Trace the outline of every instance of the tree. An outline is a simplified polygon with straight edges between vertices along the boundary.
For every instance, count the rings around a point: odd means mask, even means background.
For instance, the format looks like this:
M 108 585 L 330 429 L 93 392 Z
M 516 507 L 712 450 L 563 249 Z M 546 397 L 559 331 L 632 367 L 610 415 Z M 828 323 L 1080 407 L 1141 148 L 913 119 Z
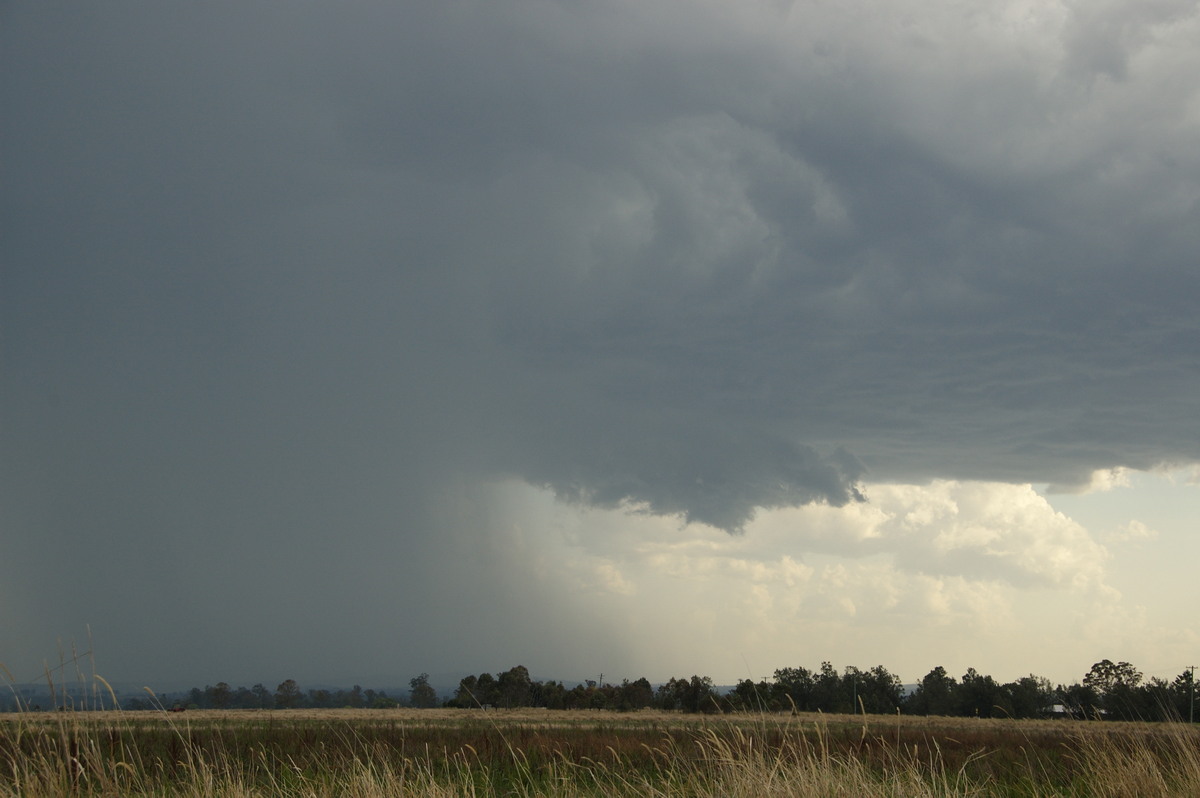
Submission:
M 920 715 L 948 715 L 954 713 L 954 692 L 958 686 L 956 680 L 948 675 L 944 667 L 938 665 L 923 678 L 906 703 L 909 712 Z
M 271 706 L 273 702 L 273 697 L 269 690 L 261 683 L 257 683 L 250 689 L 253 695 L 258 708 L 267 708 Z
M 689 678 L 673 678 L 665 684 L 660 684 L 659 689 L 654 692 L 654 706 L 666 710 L 678 709 L 688 712 L 715 712 L 719 707 L 716 701 L 716 690 L 713 685 L 713 680 L 705 676 L 693 676 Z
M 531 702 L 531 693 L 532 681 L 526 666 L 518 665 L 498 675 L 497 686 L 499 694 L 499 703 L 506 707 L 521 707 L 528 706 Z
M 596 690 L 596 683 L 593 681 L 589 681 L 585 684 L 578 684 L 569 691 L 566 691 L 563 700 L 564 709 L 578 709 L 591 708 Z
M 650 706 L 653 701 L 653 687 L 647 679 L 643 677 L 631 682 L 627 679 L 623 681 L 619 691 L 619 696 L 617 700 L 617 709 L 624 711 L 640 709 Z
M 243 686 L 239 686 L 234 693 L 232 700 L 232 705 L 239 708 L 248 709 L 258 707 L 257 698 L 251 690 Z
M 836 712 L 847 713 L 851 711 L 852 696 L 848 680 L 844 685 L 842 678 L 830 662 L 824 661 L 814 679 L 812 709 L 828 713 Z
M 207 701 L 210 706 L 216 709 L 225 709 L 229 706 L 232 696 L 232 687 L 227 683 L 222 681 L 213 686 L 206 686 L 205 691 Z
M 779 709 L 779 696 L 783 693 L 778 685 L 761 679 L 757 684 L 750 679 L 743 679 L 737 683 L 733 690 L 725 697 L 733 706 L 735 710 L 752 712 L 775 711 Z
M 1031 674 L 1014 682 L 1006 684 L 1002 687 L 1003 701 L 1002 706 L 1013 718 L 1034 718 L 1042 716 L 1053 703 L 1053 688 L 1049 680 Z
M 1095 689 L 1087 685 L 1076 683 L 1065 687 L 1060 686 L 1058 691 L 1068 712 L 1074 716 L 1089 719 L 1099 719 L 1102 715 L 1102 702 Z
M 1173 680 L 1170 689 L 1173 700 L 1173 705 L 1177 718 L 1186 720 L 1194 721 L 1200 708 L 1200 694 L 1197 690 L 1197 686 L 1194 679 L 1194 672 L 1190 669 L 1184 671 Z
M 968 668 L 955 692 L 958 714 L 965 716 L 984 717 L 991 717 L 1001 701 L 1001 688 L 990 675 L 981 675 L 973 668 Z
M 1180 716 L 1176 709 L 1172 688 L 1172 684 L 1158 677 L 1153 677 L 1135 691 L 1137 708 L 1135 716 L 1143 720 L 1178 720 Z
M 857 698 L 864 713 L 879 714 L 893 714 L 900 705 L 902 696 L 902 684 L 900 678 L 892 674 L 883 665 L 878 665 L 867 671 L 854 671 L 858 681 Z
M 567 692 L 564 685 L 560 682 L 548 681 L 546 682 L 534 682 L 532 690 L 533 694 L 533 706 L 540 706 L 550 709 L 563 709 Z
M 1142 673 L 1129 663 L 1124 661 L 1114 664 L 1111 660 L 1105 659 L 1094 664 L 1083 680 L 1083 684 L 1093 688 L 1099 696 L 1104 696 L 1114 691 L 1123 688 L 1136 688 L 1141 681 Z
M 436 707 L 438 703 L 437 691 L 429 683 L 429 677 L 427 673 L 422 673 L 410 680 L 410 702 L 413 707 L 420 708 L 429 708 Z
M 673 707 L 681 709 L 685 712 L 695 713 L 700 712 L 710 713 L 719 709 L 715 687 L 710 677 L 694 675 L 688 679 L 671 679 Z
M 479 705 L 488 706 L 498 706 L 500 702 L 500 698 L 499 689 L 495 677 L 490 673 L 485 672 L 480 674 L 477 680 L 475 698 Z
M 276 707 L 284 709 L 298 707 L 303 697 L 303 696 L 296 682 L 292 679 L 288 679 L 278 685 L 274 698 Z
M 779 669 L 774 672 L 774 680 L 784 700 L 789 702 L 792 709 L 800 711 L 807 711 L 813 708 L 812 704 L 815 685 L 814 674 L 805 667 Z
M 468 675 L 460 680 L 460 683 L 450 703 L 454 706 L 460 708 L 471 708 L 477 706 L 480 702 L 477 701 L 476 697 L 478 690 L 478 681 L 476 676 L 472 675 Z
M 467 676 L 461 680 L 454 697 L 449 703 L 453 706 L 461 708 L 467 708 L 491 706 L 497 706 L 500 702 L 499 688 L 496 679 L 492 674 L 485 672 L 475 676 Z
M 1094 664 L 1083 680 L 1083 685 L 1092 689 L 1098 697 L 1106 717 L 1112 719 L 1138 719 L 1140 712 L 1138 697 L 1135 693 L 1142 679 L 1142 673 L 1129 663 L 1124 661 L 1117 663 L 1105 659 Z
M 392 709 L 399 707 L 399 702 L 387 695 L 386 691 L 379 691 L 371 700 L 369 706 L 375 709 Z

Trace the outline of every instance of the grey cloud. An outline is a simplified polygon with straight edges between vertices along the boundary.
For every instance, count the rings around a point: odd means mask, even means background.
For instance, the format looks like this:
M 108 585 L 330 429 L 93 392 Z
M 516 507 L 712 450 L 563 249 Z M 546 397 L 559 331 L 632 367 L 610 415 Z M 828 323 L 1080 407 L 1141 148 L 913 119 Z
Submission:
M 110 70 L 76 77 L 96 85 L 81 113 L 99 153 L 81 183 L 51 188 L 42 169 L 22 183 L 82 218 L 99 249 L 124 246 L 133 254 L 117 276 L 190 322 L 177 335 L 245 341 L 273 291 L 301 296 L 277 312 L 303 343 L 306 323 L 328 320 L 316 358 L 346 349 L 400 359 L 408 347 L 446 348 L 446 365 L 427 379 L 469 392 L 478 360 L 500 359 L 515 371 L 506 379 L 538 384 L 537 396 L 494 385 L 499 433 L 532 479 L 558 484 L 548 470 L 589 475 L 576 495 L 627 499 L 683 513 L 705 501 L 731 508 L 693 513 L 735 527 L 773 484 L 796 488 L 796 500 L 845 500 L 861 472 L 812 467 L 820 452 L 845 447 L 883 475 L 954 473 L 1057 480 L 1101 466 L 1194 457 L 1197 441 L 1168 423 L 1152 425 L 1144 408 L 1189 413 L 1187 362 L 1197 343 L 1189 305 L 1195 205 L 1123 211 L 1131 182 L 1104 187 L 1072 177 L 1048 192 L 1041 181 L 996 184 L 921 146 L 887 105 L 872 118 L 868 104 L 895 78 L 852 63 L 834 64 L 854 79 L 842 98 L 773 48 L 751 53 L 746 30 L 721 41 L 701 24 L 674 30 L 653 10 L 638 12 L 650 32 L 600 12 L 538 5 L 550 17 L 490 11 L 473 18 L 439 6 L 332 21 L 318 13 L 276 31 L 272 19 L 249 14 L 251 34 L 214 26 L 208 42 L 175 49 L 192 30 L 167 14 L 135 41 L 108 19 L 91 20 L 110 35 L 83 51 Z M 600 470 L 588 454 L 598 441 L 577 440 L 578 463 L 547 447 L 546 465 L 538 463 L 547 401 L 576 415 L 613 453 Z M 701 440 L 713 467 L 713 498 L 677 487 L 704 477 L 685 473 Z M 157 332 L 165 320 L 118 305 L 102 311 L 123 337 L 130 318 Z M 233 331 L 212 330 L 211 312 L 228 313 L 226 302 L 246 303 Z M 340 360 L 343 383 L 378 379 L 353 355 Z M 642 472 L 671 474 L 676 485 L 660 497 Z M 1113 201 L 1072 202 L 1091 187 L 1112 189 Z M 763 453 L 761 477 L 741 463 L 740 451 Z M 209 75 L 214 45 L 232 57 Z M 1153 179 L 1153 166 L 1132 170 L 1129 181 Z M 243 270 L 269 275 L 250 288 Z M 419 318 L 438 307 L 438 322 Z
M 147 569 L 192 556 L 249 593 L 250 561 L 294 569 L 294 581 L 272 572 L 278 605 L 316 606 L 302 583 L 336 584 L 311 558 L 338 557 L 330 538 L 403 561 L 402 580 L 462 607 L 422 564 L 466 562 L 481 591 L 504 588 L 482 559 L 457 558 L 474 540 L 436 510 L 449 487 L 515 476 L 581 502 L 637 506 L 737 530 L 761 507 L 854 501 L 860 479 L 922 480 L 937 476 L 1065 483 L 1085 481 L 1092 469 L 1200 459 L 1197 286 L 1199 175 L 1189 101 L 1191 55 L 1165 45 L 1196 19 L 1166 6 L 1129 23 L 1093 21 L 1081 10 L 1047 38 L 1080 53 L 1069 70 L 1046 43 L 1034 59 L 972 27 L 978 64 L 955 68 L 956 16 L 839 8 L 698 7 L 685 15 L 671 2 L 620 8 L 544 3 L 361 5 L 333 10 L 242 5 L 183 8 L 114 3 L 77 14 L 47 6 L 6 9 L 2 51 L 5 155 L 3 316 L 7 518 L 51 548 L 26 542 L 30 557 L 85 563 L 84 534 L 103 536 L 102 563 Z M 1122 42 L 1124 82 L 1090 90 L 1073 69 L 1108 70 L 1103 41 Z M 163 614 L 185 607 L 189 590 L 162 574 Z M 36 586 L 18 573 L 9 589 L 26 602 Z M 318 613 L 325 620 L 354 605 L 350 594 Z
M 1071 66 L 1089 75 L 1102 75 L 1115 81 L 1128 78 L 1128 60 L 1153 41 L 1164 26 L 1196 15 L 1196 4 L 1187 0 L 1163 0 L 1159 2 L 1135 4 L 1112 2 L 1071 4 L 1069 17 L 1063 35 L 1068 61 Z

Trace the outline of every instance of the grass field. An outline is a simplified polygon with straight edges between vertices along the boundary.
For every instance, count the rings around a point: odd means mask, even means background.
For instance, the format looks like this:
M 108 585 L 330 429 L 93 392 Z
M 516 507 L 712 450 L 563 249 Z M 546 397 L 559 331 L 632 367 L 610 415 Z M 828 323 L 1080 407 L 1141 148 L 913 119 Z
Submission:
M 0 796 L 313 796 L 721 796 L 1122 796 L 1200 796 L 1200 731 L 1187 725 L 818 715 L 682 715 L 644 711 L 629 714 L 532 710 L 402 710 L 244 711 L 165 713 L 80 712 L 0 714 Z

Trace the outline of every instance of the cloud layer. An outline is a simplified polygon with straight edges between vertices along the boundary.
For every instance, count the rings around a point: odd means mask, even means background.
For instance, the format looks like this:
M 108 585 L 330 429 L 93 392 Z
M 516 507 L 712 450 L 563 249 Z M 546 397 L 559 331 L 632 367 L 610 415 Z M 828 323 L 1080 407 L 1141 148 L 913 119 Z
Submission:
M 528 0 L 340 7 L 113 3 L 83 11 L 43 3 L 3 11 L 3 254 L 4 528 L 19 530 L 4 568 L 6 605 L 33 606 L 42 590 L 30 567 L 86 573 L 81 584 L 14 628 L 14 640 L 79 616 L 76 595 L 106 595 L 101 614 L 131 613 L 130 629 L 181 622 L 212 633 L 239 607 L 265 600 L 262 611 L 229 622 L 247 647 L 268 618 L 295 639 L 306 627 L 293 608 L 357 641 L 372 627 L 351 609 L 427 596 L 447 618 L 501 592 L 529 612 L 539 601 L 487 570 L 488 484 L 515 478 L 581 507 L 635 508 L 737 533 L 767 509 L 856 506 L 869 482 L 863 513 L 899 508 L 875 532 L 920 551 L 922 568 L 894 560 L 917 585 L 988 576 L 1031 586 L 1097 584 L 1100 556 L 1067 519 L 1000 535 L 1045 510 L 1025 488 L 996 502 L 961 486 L 970 480 L 1086 486 L 1098 470 L 1200 461 L 1200 270 L 1198 11 L 1191 2 L 826 4 L 667 2 L 577 4 Z M 838 530 L 802 539 L 850 557 L 879 544 Z M 149 608 L 107 576 L 129 569 L 163 598 Z M 417 643 L 466 652 L 413 622 L 402 627 Z M 478 592 L 453 590 L 439 575 L 457 566 Z M 539 610 L 550 627 L 569 627 L 563 615 Z M 193 601 L 224 583 L 209 609 Z M 593 575 L 629 589 L 615 571 Z

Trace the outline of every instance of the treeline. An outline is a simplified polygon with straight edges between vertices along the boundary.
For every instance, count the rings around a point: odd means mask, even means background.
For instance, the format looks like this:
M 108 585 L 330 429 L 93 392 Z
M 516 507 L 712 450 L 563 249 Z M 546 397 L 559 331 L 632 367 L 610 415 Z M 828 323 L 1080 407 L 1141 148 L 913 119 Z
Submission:
M 802 712 L 896 714 L 1026 718 L 1058 716 L 1128 720 L 1192 720 L 1198 699 L 1193 671 L 1184 671 L 1170 683 L 1158 678 L 1147 679 L 1130 663 L 1105 660 L 1094 664 L 1079 683 L 1055 686 L 1048 679 L 1031 675 L 1004 684 L 971 668 L 958 680 L 940 666 L 933 669 L 910 692 L 905 690 L 899 678 L 880 665 L 864 670 L 851 666 L 839 671 L 826 661 L 816 671 L 802 667 L 777 669 L 772 678 L 759 681 L 744 680 L 722 693 L 707 676 L 677 677 L 655 687 L 646 679 L 624 680 L 618 685 L 590 681 L 567 689 L 561 682 L 532 680 L 523 665 L 495 675 L 485 673 L 464 678 L 446 707 L 543 707 L 551 709 L 600 709 L 628 711 L 646 708 L 697 713 L 738 712 Z
M 1143 680 L 1143 674 L 1127 662 L 1114 663 L 1107 659 L 1093 665 L 1080 683 L 1056 686 L 1042 676 L 1030 675 L 1004 684 L 971 668 L 959 679 L 954 678 L 941 666 L 933 668 L 912 690 L 904 692 L 897 679 L 881 666 L 864 672 L 850 666 L 840 674 L 826 661 L 817 672 L 801 668 L 776 670 L 773 679 L 755 683 L 744 679 L 733 690 L 740 708 L 780 711 L 794 708 L 799 711 L 848 712 L 979 717 L 1030 718 L 1060 716 L 1122 720 L 1174 720 L 1191 718 L 1197 697 L 1192 672 L 1184 671 L 1170 683 L 1158 678 Z
M 386 709 L 401 706 L 404 702 L 390 696 L 383 690 L 365 689 L 356 684 L 351 689 L 311 689 L 304 692 L 294 680 L 288 679 L 281 683 L 272 691 L 261 683 L 249 688 L 243 686 L 234 688 L 224 681 L 201 688 L 194 687 L 182 694 L 168 694 L 155 698 L 135 698 L 123 702 L 123 708 L 129 710 L 170 709 L 281 709 L 304 708 L 365 708 Z
M 489 673 L 464 677 L 446 706 L 463 708 L 482 707 L 542 707 L 550 709 L 606 709 L 629 711 L 654 706 L 667 709 L 682 709 L 686 711 L 700 711 L 704 699 L 717 694 L 712 681 L 706 677 L 691 677 L 697 686 L 691 692 L 704 698 L 684 699 L 684 680 L 673 679 L 656 690 L 645 677 L 633 681 L 625 680 L 619 685 L 601 684 L 591 680 L 568 689 L 562 682 L 532 680 L 525 666 L 517 666 L 495 676 Z M 683 697 L 683 704 L 666 698 L 667 694 Z
M 497 674 L 485 673 L 464 677 L 451 697 L 443 701 L 424 673 L 410 679 L 407 693 L 393 696 L 384 691 L 360 688 L 303 690 L 292 678 L 282 682 L 272 691 L 262 684 L 234 688 L 225 682 L 155 698 L 134 698 L 122 702 L 125 709 L 239 709 L 453 707 L 580 709 L 631 711 L 649 708 L 690 713 L 747 712 L 812 712 L 1028 718 L 1062 716 L 1124 720 L 1194 720 L 1199 701 L 1193 671 L 1185 671 L 1170 682 L 1157 678 L 1146 679 L 1131 663 L 1106 660 L 1094 664 L 1080 682 L 1055 686 L 1048 679 L 1031 675 L 1004 684 L 971 668 L 959 679 L 940 666 L 933 669 L 913 688 L 906 691 L 899 678 L 881 665 L 865 670 L 850 666 L 839 671 L 826 661 L 816 671 L 801 667 L 779 668 L 770 679 L 740 681 L 730 689 L 719 689 L 708 676 L 677 677 L 656 686 L 643 677 L 614 684 L 594 680 L 568 687 L 561 681 L 536 681 L 522 665 Z M 44 708 L 34 696 L 14 694 L 2 711 Z M 62 692 L 44 707 L 90 708 L 86 701 Z
M 788 668 L 775 671 L 774 678 L 757 682 L 743 680 L 730 690 L 720 691 L 709 677 L 696 676 L 674 678 L 655 687 L 647 679 L 625 680 L 618 685 L 590 681 L 568 689 L 560 682 L 539 682 L 531 680 L 526 669 L 520 666 L 495 676 L 486 673 L 464 678 L 447 706 L 462 707 L 511 707 L 534 706 L 555 709 L 603 709 L 625 711 L 649 708 L 690 713 L 808 711 L 847 713 L 858 711 L 893 714 L 907 701 L 900 679 L 881 665 L 864 671 L 850 666 L 840 673 L 827 661 L 817 672 L 802 668 Z

